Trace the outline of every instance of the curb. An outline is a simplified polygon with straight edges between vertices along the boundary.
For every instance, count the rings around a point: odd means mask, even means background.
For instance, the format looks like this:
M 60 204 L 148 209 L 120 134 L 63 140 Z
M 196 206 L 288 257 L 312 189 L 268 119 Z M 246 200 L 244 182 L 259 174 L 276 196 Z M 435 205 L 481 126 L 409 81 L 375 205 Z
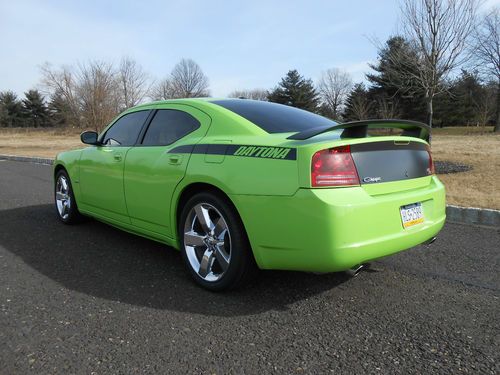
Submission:
M 16 161 L 25 162 L 30 162 L 40 164 L 48 165 L 52 165 L 54 161 L 55 160 L 50 158 L 30 157 L 21 156 L 7 155 L 0 155 L 0 160 Z
M 452 205 L 447 205 L 446 208 L 447 222 L 494 227 L 500 228 L 500 210 L 467 207 L 463 207 Z M 0 155 L 0 160 L 4 160 L 25 162 L 29 162 L 47 165 L 52 165 L 55 160 L 49 158 L 31 157 L 8 155 Z
M 487 209 L 479 208 L 467 207 L 463 207 L 452 205 L 447 205 L 446 209 L 447 219 L 448 222 L 467 224 L 486 226 L 500 228 L 500 210 Z

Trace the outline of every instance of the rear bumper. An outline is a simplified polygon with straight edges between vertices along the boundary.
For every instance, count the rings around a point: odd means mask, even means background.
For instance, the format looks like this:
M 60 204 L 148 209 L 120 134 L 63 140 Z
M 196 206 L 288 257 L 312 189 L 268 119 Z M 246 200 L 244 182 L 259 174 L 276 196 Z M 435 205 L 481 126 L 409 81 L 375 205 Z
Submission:
M 422 243 L 437 235 L 445 223 L 445 186 L 434 176 L 403 182 L 398 190 L 398 183 L 388 183 L 387 189 L 383 189 L 383 183 L 371 191 L 360 187 L 325 189 L 299 189 L 295 195 L 290 197 L 236 195 L 231 197 L 238 208 L 248 234 L 257 263 L 261 269 L 274 269 L 331 272 L 346 270 L 356 265 L 399 252 Z M 408 229 L 403 228 L 399 211 L 399 207 L 416 202 L 422 202 L 425 219 L 424 222 Z

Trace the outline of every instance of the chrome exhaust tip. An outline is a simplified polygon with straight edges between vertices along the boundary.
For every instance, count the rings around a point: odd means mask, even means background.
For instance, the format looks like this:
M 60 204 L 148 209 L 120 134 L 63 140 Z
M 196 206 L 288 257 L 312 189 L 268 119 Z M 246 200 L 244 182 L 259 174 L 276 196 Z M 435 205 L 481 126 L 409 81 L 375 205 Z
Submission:
M 353 277 L 357 276 L 365 267 L 365 264 L 360 264 L 350 269 L 345 271 L 345 272 L 348 276 Z
M 436 241 L 437 237 L 433 236 L 435 237 L 432 237 L 432 238 L 428 240 L 423 243 L 426 246 L 428 246 L 432 244 Z

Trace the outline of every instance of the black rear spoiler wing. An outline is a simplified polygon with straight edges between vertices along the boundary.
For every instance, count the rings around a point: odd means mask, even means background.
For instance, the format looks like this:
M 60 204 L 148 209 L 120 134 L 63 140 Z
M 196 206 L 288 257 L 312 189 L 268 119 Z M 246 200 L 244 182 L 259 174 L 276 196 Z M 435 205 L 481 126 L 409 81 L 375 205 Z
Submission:
M 419 138 L 429 142 L 431 129 L 428 125 L 420 122 L 405 120 L 395 120 L 391 119 L 383 120 L 378 119 L 374 120 L 363 120 L 337 124 L 331 127 L 324 127 L 314 128 L 293 134 L 286 139 L 295 140 L 305 140 L 326 132 L 342 129 L 344 129 L 341 135 L 341 138 L 363 138 L 367 136 L 368 129 L 381 129 L 394 128 L 403 130 L 402 136 L 406 136 Z

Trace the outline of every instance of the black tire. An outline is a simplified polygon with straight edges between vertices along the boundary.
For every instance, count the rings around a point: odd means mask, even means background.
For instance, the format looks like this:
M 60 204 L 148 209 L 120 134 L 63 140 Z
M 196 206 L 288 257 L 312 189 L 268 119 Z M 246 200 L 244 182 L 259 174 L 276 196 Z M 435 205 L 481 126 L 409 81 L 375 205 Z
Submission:
M 57 172 L 55 179 L 54 188 L 54 196 L 55 210 L 59 220 L 68 225 L 79 223 L 83 220 L 83 217 L 78 210 L 77 204 L 74 196 L 71 181 L 67 172 L 63 168 Z M 66 211 L 61 212 L 59 204 L 65 204 L 58 201 L 58 190 L 62 183 L 63 178 L 67 185 L 67 189 L 63 189 L 67 198 L 66 203 Z
M 189 272 L 197 284 L 211 291 L 220 291 L 242 287 L 250 281 L 256 274 L 257 268 L 244 226 L 233 205 L 223 196 L 214 192 L 203 192 L 195 195 L 188 200 L 184 206 L 181 213 L 178 228 L 182 256 Z M 214 218 L 213 224 L 222 217 L 225 225 L 225 236 L 217 237 L 215 225 L 212 241 L 223 238 L 221 246 L 212 243 L 212 255 L 217 253 L 217 249 L 222 248 L 229 257 L 227 268 L 223 271 L 219 258 L 214 255 L 210 267 L 211 273 L 218 266 L 219 271 L 217 280 L 208 280 L 200 275 L 203 254 L 210 253 L 210 245 L 206 244 L 198 246 L 185 246 L 185 232 L 196 233 L 191 228 L 197 225 L 199 229 L 197 234 L 203 235 L 201 224 L 196 213 L 196 208 L 200 209 L 200 205 L 208 208 L 209 216 Z M 200 266 L 198 270 L 194 268 L 199 260 Z M 194 261 L 195 265 L 193 266 L 193 257 L 197 257 Z

